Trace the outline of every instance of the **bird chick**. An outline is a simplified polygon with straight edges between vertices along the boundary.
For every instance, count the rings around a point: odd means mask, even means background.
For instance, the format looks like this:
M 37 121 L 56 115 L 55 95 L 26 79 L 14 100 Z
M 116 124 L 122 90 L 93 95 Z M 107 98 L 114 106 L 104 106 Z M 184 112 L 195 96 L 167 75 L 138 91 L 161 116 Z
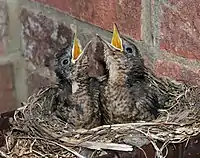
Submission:
M 145 74 L 144 69 L 145 71 L 144 61 L 140 56 L 138 50 L 136 46 L 132 47 L 132 52 L 127 51 L 123 46 L 122 41 L 119 36 L 116 36 L 117 29 L 114 29 L 113 34 L 112 44 L 110 44 L 99 36 L 98 36 L 104 44 L 104 58 L 108 72 L 108 79 L 102 91 L 102 103 L 104 111 L 103 113 L 105 123 L 109 124 L 118 123 L 127 123 L 136 121 L 141 120 L 148 121 L 153 119 L 157 117 L 158 111 L 157 112 L 158 106 L 158 100 L 156 95 L 149 89 L 150 87 L 146 85 Z
M 82 52 L 80 44 L 78 40 L 75 40 L 78 42 L 74 42 L 74 45 L 72 50 L 72 54 L 80 54 L 77 58 L 77 59 L 72 58 L 73 65 L 71 74 L 72 88 L 72 92 L 71 101 L 68 105 L 68 111 L 66 114 L 68 118 L 68 123 L 72 125 L 75 128 L 84 128 L 88 129 L 97 126 L 101 124 L 101 117 L 99 109 L 99 97 L 98 82 L 90 78 L 88 71 L 90 68 L 90 64 L 88 63 L 92 62 L 88 55 L 95 51 L 93 46 L 96 42 L 92 40 L 88 42 L 83 51 Z
M 133 42 L 128 40 L 128 39 L 124 37 L 120 37 L 120 34 L 116 24 L 114 24 L 113 27 L 113 33 L 111 41 L 111 45 L 116 48 L 120 50 L 125 52 L 127 55 L 136 56 L 142 58 L 142 57 L 138 49 Z
M 69 95 L 70 95 L 72 91 L 71 84 L 71 78 L 70 78 L 72 66 L 71 60 L 72 58 L 71 52 L 72 50 L 72 46 L 67 46 L 69 47 L 62 48 L 59 52 L 55 54 L 55 70 L 54 70 L 56 74 L 58 81 L 58 85 L 60 89 L 63 93 L 63 99 Z
M 125 37 L 121 37 L 118 29 L 116 24 L 114 24 L 113 30 L 113 34 L 112 38 L 111 45 L 118 49 L 119 49 L 125 53 L 126 53 L 127 56 L 134 56 L 142 59 L 142 55 L 140 53 L 138 49 L 135 45 L 133 41 L 131 41 L 127 38 Z M 164 92 L 159 90 L 157 86 L 159 86 L 157 85 L 155 86 L 151 84 L 151 82 L 148 76 L 150 75 L 155 76 L 151 70 L 149 68 L 145 67 L 145 72 L 144 70 L 146 82 L 146 86 L 147 86 L 151 87 L 149 89 L 153 91 L 155 91 L 151 93 L 156 93 L 159 101 L 160 108 L 164 108 L 165 104 L 169 99 L 169 95 L 168 94 Z M 162 87 L 162 85 L 159 85 L 160 86 Z
M 64 84 L 65 82 L 69 82 L 71 85 L 71 72 L 74 62 L 78 59 L 79 55 L 83 52 L 79 51 L 80 50 L 82 49 L 78 47 L 81 47 L 77 38 L 76 34 L 75 33 L 73 42 L 68 46 L 64 48 L 62 48 L 59 52 L 55 54 L 55 71 L 57 78 L 58 76 L 59 84 Z
M 67 46 L 69 47 L 62 48 L 59 52 L 55 54 L 55 71 L 56 75 L 58 78 L 60 84 L 63 84 L 65 81 L 70 82 L 70 76 L 72 63 L 71 65 L 72 54 L 71 56 L 72 47 L 71 46 Z
M 81 53 L 80 51 L 72 51 L 73 50 L 78 48 L 74 48 L 74 43 L 78 43 L 77 42 L 76 34 L 75 33 L 73 42 L 69 45 L 67 47 L 63 48 L 57 52 L 54 56 L 54 71 L 57 77 L 58 81 L 58 87 L 57 94 L 55 97 L 55 104 L 53 107 L 52 111 L 55 112 L 56 116 L 65 121 L 69 120 L 68 119 L 66 116 L 66 112 L 68 111 L 68 106 L 66 106 L 66 101 L 68 105 L 69 105 L 71 98 L 72 92 L 71 73 L 74 62 L 72 61 L 76 60 Z

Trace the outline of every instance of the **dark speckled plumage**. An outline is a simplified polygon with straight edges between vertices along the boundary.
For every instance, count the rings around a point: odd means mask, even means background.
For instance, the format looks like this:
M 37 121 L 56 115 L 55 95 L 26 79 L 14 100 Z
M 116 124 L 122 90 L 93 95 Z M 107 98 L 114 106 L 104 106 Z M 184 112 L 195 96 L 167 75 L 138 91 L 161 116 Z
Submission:
M 148 121 L 154 119 L 158 113 L 157 109 L 159 108 L 158 99 L 156 94 L 153 90 L 148 82 L 145 77 L 145 69 L 144 62 L 142 58 L 136 55 L 138 50 L 137 49 L 133 49 L 134 52 L 128 53 L 130 52 L 122 52 L 118 50 L 113 47 L 108 43 L 104 40 L 104 54 L 107 70 L 108 68 L 108 79 L 103 87 L 102 93 L 102 99 L 103 105 L 105 122 L 110 124 L 117 123 L 125 123 L 137 121 L 142 120 Z
M 71 54 L 70 47 L 64 49 L 58 54 L 56 56 L 57 65 L 55 71 L 59 79 L 59 83 L 64 86 L 60 88 L 67 90 L 60 93 L 61 100 L 65 94 L 67 94 L 63 103 L 58 108 L 59 114 L 72 128 L 90 128 L 98 126 L 102 124 L 102 114 L 103 116 L 103 121 L 110 124 L 117 123 L 124 123 L 142 120 L 148 121 L 154 119 L 158 114 L 157 110 L 160 106 L 158 103 L 158 98 L 157 94 L 145 76 L 145 69 L 144 62 L 136 46 L 133 44 L 123 40 L 123 45 L 124 53 L 114 48 L 108 43 L 104 41 L 99 37 L 95 37 L 88 43 L 80 57 L 73 65 L 71 62 Z
M 89 128 L 97 126 L 101 124 L 101 115 L 99 109 L 99 82 L 94 78 L 90 77 L 90 75 L 94 75 L 98 72 L 99 75 L 103 74 L 105 70 L 99 62 L 99 60 L 104 60 L 97 58 L 99 51 L 103 50 L 97 40 L 97 38 L 93 38 L 88 44 L 81 55 L 81 57 L 74 63 L 72 63 L 72 47 L 67 47 L 60 50 L 55 56 L 54 62 L 55 64 L 55 72 L 58 79 L 59 90 L 58 91 L 58 95 L 56 98 L 57 105 L 54 111 L 58 117 L 67 122 L 70 128 Z
M 96 43 L 97 45 L 95 38 L 88 43 L 83 52 L 78 60 L 74 65 L 72 71 L 72 96 L 74 107 L 78 108 L 80 113 L 79 112 L 77 116 L 72 116 L 75 117 L 73 124 L 75 124 L 80 127 L 89 128 L 97 126 L 101 124 L 101 116 L 99 108 L 99 83 L 95 78 L 91 78 L 89 75 L 91 68 L 89 63 L 91 63 L 92 62 L 95 67 L 95 63 L 94 59 L 90 58 L 92 54 L 96 51 Z
M 63 95 L 66 95 L 61 97 L 66 98 L 69 94 L 70 96 L 72 91 L 71 82 L 71 76 L 70 78 L 72 66 L 71 59 L 72 57 L 71 52 L 72 48 L 71 46 L 67 46 L 69 47 L 62 48 L 59 52 L 55 54 L 55 70 L 54 70 L 56 74 L 58 81 L 59 88 L 63 91 Z
M 58 83 L 57 95 L 55 97 L 55 105 L 53 106 L 52 113 L 53 111 L 56 115 L 58 117 L 63 120 L 67 122 L 68 118 L 66 116 L 66 112 L 67 112 L 69 107 L 67 106 L 66 108 L 66 102 L 69 103 L 71 98 L 72 91 L 71 78 L 71 73 L 72 65 L 71 61 L 72 57 L 72 46 L 67 46 L 67 47 L 60 49 L 54 56 L 54 62 L 53 60 L 54 66 L 54 71 L 57 77 Z
M 69 83 L 71 82 L 70 79 L 72 64 L 71 62 L 72 56 L 71 54 L 72 48 L 71 46 L 67 46 L 69 47 L 62 48 L 59 52 L 55 54 L 55 71 L 57 78 L 58 76 L 59 84 L 64 84 L 65 82 L 69 82 Z

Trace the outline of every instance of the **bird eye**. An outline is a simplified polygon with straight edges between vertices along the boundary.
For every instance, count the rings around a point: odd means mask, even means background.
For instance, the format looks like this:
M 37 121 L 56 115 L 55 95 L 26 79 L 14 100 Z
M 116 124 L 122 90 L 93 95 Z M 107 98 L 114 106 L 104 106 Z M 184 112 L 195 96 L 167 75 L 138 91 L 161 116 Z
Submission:
M 62 61 L 63 66 L 64 65 L 68 65 L 69 63 L 70 62 L 66 59 Z
M 130 54 L 134 52 L 133 51 L 130 47 L 127 47 L 126 50 L 126 52 Z

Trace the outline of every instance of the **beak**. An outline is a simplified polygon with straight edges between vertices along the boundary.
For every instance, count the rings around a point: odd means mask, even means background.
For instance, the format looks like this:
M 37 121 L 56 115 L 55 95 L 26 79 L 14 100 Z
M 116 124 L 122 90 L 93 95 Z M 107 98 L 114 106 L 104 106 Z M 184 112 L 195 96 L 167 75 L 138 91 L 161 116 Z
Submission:
M 75 33 L 74 41 L 73 41 L 72 56 L 72 63 L 76 63 L 75 62 L 78 58 L 82 52 L 82 51 L 81 47 L 80 42 L 77 37 Z
M 111 45 L 118 49 L 121 49 L 119 50 L 123 51 L 122 39 L 120 37 L 119 32 L 117 28 L 117 26 L 118 25 L 114 24 L 113 29 L 113 34 L 111 42 Z
M 107 47 L 113 51 L 117 50 L 116 49 L 116 47 L 115 47 L 101 37 L 100 35 L 96 34 L 96 36 L 99 40 L 100 41 L 104 43 Z M 118 49 L 118 48 L 117 47 L 117 49 Z

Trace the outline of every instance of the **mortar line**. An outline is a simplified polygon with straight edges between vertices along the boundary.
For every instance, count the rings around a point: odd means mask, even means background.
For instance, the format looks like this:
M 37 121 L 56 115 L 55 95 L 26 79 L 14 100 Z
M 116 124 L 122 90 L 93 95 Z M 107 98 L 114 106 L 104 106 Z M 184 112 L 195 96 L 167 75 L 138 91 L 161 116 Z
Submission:
M 151 13 L 152 15 L 151 4 L 151 0 L 142 0 L 141 3 L 142 8 L 141 13 L 141 34 L 142 38 L 144 41 L 145 42 L 150 45 L 152 45 L 152 29 L 151 24 L 152 26 L 151 21 L 152 16 Z
M 26 74 L 26 66 L 24 58 L 22 57 L 21 46 L 21 26 L 19 18 L 21 9 L 20 10 L 20 5 L 18 0 L 7 0 L 7 8 L 9 20 L 8 23 L 8 36 L 7 47 L 6 51 L 7 57 L 4 57 L 4 60 L 7 60 L 7 62 L 11 62 L 13 65 L 13 77 L 14 91 L 16 98 L 18 107 L 21 106 L 21 102 L 25 101 L 27 98 L 27 93 Z

